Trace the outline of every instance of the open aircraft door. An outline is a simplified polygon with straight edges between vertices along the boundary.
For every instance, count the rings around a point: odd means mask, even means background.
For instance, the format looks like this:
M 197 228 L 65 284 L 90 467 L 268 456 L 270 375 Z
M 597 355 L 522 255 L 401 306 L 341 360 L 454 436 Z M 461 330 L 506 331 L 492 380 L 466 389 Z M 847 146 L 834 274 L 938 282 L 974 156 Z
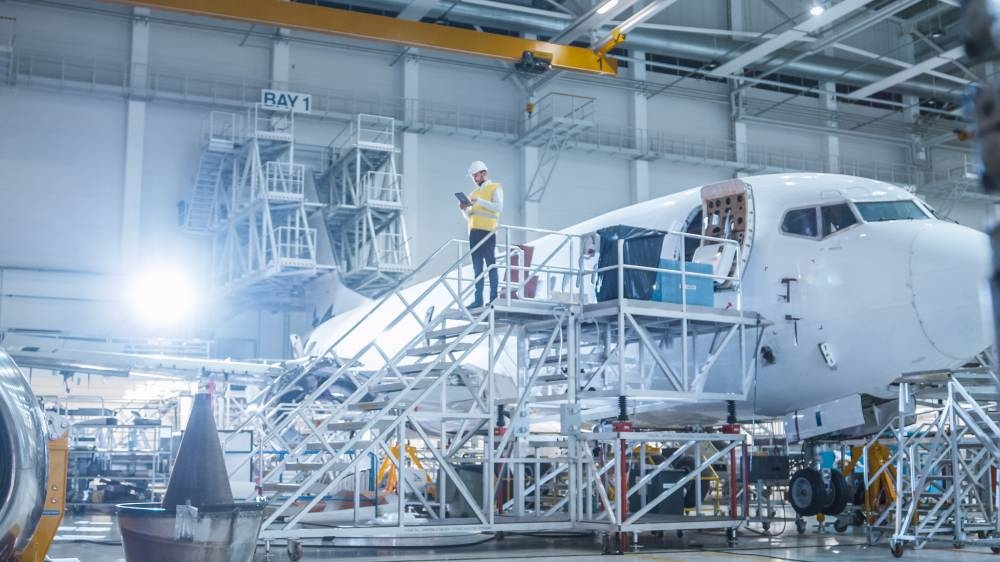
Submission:
M 701 234 L 708 237 L 732 240 L 738 244 L 726 244 L 702 240 L 694 250 L 691 261 L 713 265 L 714 275 L 734 277 L 738 270 L 741 276 L 744 271 L 751 251 L 754 234 L 754 203 L 751 185 L 737 178 L 701 187 L 702 206 L 701 210 L 702 226 Z M 732 281 L 716 280 L 719 289 L 732 288 Z M 693 230 L 689 225 L 688 232 Z

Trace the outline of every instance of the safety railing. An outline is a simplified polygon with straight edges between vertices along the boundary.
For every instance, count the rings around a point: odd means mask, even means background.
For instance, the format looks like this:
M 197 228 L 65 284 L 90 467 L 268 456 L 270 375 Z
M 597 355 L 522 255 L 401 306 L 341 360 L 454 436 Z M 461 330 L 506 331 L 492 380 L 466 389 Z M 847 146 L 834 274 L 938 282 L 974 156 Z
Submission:
M 733 250 L 733 265 L 722 272 L 703 273 L 690 270 L 688 261 L 678 259 L 679 267 L 651 267 L 627 264 L 623 262 L 625 239 L 617 240 L 617 263 L 613 265 L 582 271 L 583 275 L 599 275 L 603 273 L 614 272 L 617 277 L 617 299 L 626 299 L 624 279 L 627 271 L 636 271 L 654 274 L 660 279 L 664 276 L 679 276 L 681 289 L 679 297 L 682 310 L 686 310 L 688 306 L 687 300 L 688 278 L 710 279 L 713 283 L 728 284 L 736 291 L 737 297 L 740 293 L 739 288 L 741 281 L 741 247 L 739 241 L 674 231 L 668 231 L 666 237 L 679 237 L 683 248 L 684 241 L 690 239 L 699 241 L 699 244 L 717 244 L 722 247 L 731 246 Z M 737 298 L 734 307 L 735 311 L 742 311 L 741 299 Z
M 954 183 L 958 182 L 973 183 L 978 182 L 981 174 L 980 164 L 973 158 L 964 154 L 961 162 L 945 169 L 936 169 L 927 173 L 924 183 L 931 185 L 939 183 Z
M 402 203 L 401 185 L 401 174 L 395 173 L 375 171 L 368 171 L 362 179 L 362 190 L 368 203 L 396 204 L 397 205 Z
M 212 111 L 203 126 L 202 137 L 210 149 L 221 150 L 227 150 L 232 148 L 238 140 L 242 138 L 242 116 L 232 112 Z
M 926 174 L 911 165 L 841 158 L 838 168 L 834 170 L 822 155 L 791 149 L 717 139 L 677 136 L 668 132 L 620 127 L 596 126 L 580 133 L 572 142 L 578 149 L 606 151 L 630 156 L 700 158 L 718 164 L 763 171 L 819 171 L 851 174 L 904 185 L 918 185 L 951 173 L 936 170 Z M 259 101 L 261 90 L 270 86 L 266 80 L 251 80 L 150 66 L 143 72 L 134 71 L 129 62 L 15 49 L 12 72 L 20 83 L 31 85 L 33 81 L 55 80 L 57 86 L 93 91 L 109 88 L 144 90 L 150 96 L 174 96 L 184 99 L 215 104 L 251 105 Z M 524 121 L 520 112 L 484 112 L 482 108 L 422 100 L 387 97 L 321 88 L 308 84 L 293 84 L 293 89 L 313 93 L 314 113 L 355 117 L 359 113 L 395 116 L 404 126 L 474 136 L 491 136 L 514 143 L 523 134 Z M 143 84 L 132 84 L 133 77 L 145 77 Z
M 296 200 L 304 198 L 305 169 L 303 165 L 277 161 L 270 161 L 265 163 L 264 173 L 266 196 L 272 198 L 291 200 Z
M 391 117 L 380 116 L 367 114 L 359 114 L 357 118 L 356 142 L 359 147 L 380 150 L 395 150 L 395 119 Z
M 742 300 L 740 296 L 742 249 L 738 241 L 680 232 L 666 232 L 664 244 L 684 243 L 687 239 L 697 240 L 699 244 L 718 244 L 720 248 L 731 247 L 732 265 L 720 272 L 705 273 L 691 270 L 689 263 L 679 259 L 677 267 L 651 267 L 627 264 L 622 261 L 624 239 L 618 241 L 618 263 L 600 268 L 585 268 L 582 257 L 583 239 L 586 235 L 575 235 L 549 230 L 503 225 L 493 233 L 497 239 L 494 268 L 498 271 L 499 282 L 498 293 L 501 302 L 509 306 L 515 300 L 527 298 L 538 300 L 568 300 L 578 303 L 588 303 L 590 290 L 594 288 L 594 279 L 603 274 L 613 273 L 618 277 L 617 299 L 627 299 L 622 280 L 629 271 L 645 272 L 656 276 L 656 283 L 676 279 L 684 290 L 679 291 L 679 304 L 684 311 L 688 309 L 687 293 L 693 286 L 689 280 L 698 279 L 711 280 L 713 295 L 715 284 L 726 286 L 736 293 L 735 311 L 742 311 Z M 460 290 L 475 281 L 468 266 L 454 270 L 454 278 Z M 469 243 L 463 240 L 452 240 L 459 254 L 469 253 Z M 543 236 L 529 244 L 519 244 L 514 241 L 526 235 Z M 529 282 L 533 286 L 527 297 L 525 290 Z M 529 251 L 533 254 L 528 265 L 526 257 Z M 487 268 L 480 278 L 489 273 Z M 719 251 L 719 255 L 724 256 L 726 252 Z
M 405 108 L 403 121 L 407 126 L 420 130 L 432 130 L 442 132 L 466 133 L 478 137 L 492 137 L 508 140 L 513 140 L 521 135 L 523 124 L 521 118 L 510 113 L 488 111 L 481 108 L 474 109 L 430 100 L 404 99 Z
M 376 265 L 382 267 L 399 267 L 408 268 L 410 265 L 409 253 L 406 246 L 407 241 L 404 235 L 393 233 L 379 233 L 375 239 L 375 254 L 377 261 Z
M 548 300 L 550 296 L 549 287 L 565 287 L 570 283 L 576 285 L 576 281 L 582 274 L 577 258 L 580 252 L 583 236 L 543 229 L 502 225 L 493 234 L 496 240 L 495 265 L 486 268 L 478 277 L 472 273 L 473 267 L 469 265 L 456 269 L 449 278 L 455 282 L 460 292 L 465 291 L 479 280 L 487 278 L 491 270 L 497 271 L 499 285 L 497 291 L 500 303 L 510 307 L 514 301 L 523 299 Z M 459 254 L 471 254 L 468 241 L 463 240 L 452 240 Z M 519 244 L 514 241 L 527 237 L 542 236 L 530 244 Z M 575 301 L 582 302 L 582 289 Z
M 261 138 L 279 138 L 291 140 L 294 134 L 294 119 L 292 111 L 276 110 L 262 108 L 259 104 L 255 104 L 249 111 L 248 118 L 250 129 L 249 133 Z
M 921 176 L 919 169 L 911 165 L 897 164 L 875 161 L 863 161 L 855 159 L 840 158 L 838 167 L 832 169 L 828 166 L 816 169 L 834 173 L 840 173 L 873 179 L 901 185 L 913 185 L 918 184 Z
M 288 226 L 275 227 L 274 233 L 278 260 L 284 260 L 307 261 L 312 263 L 316 261 L 315 249 L 316 229 L 308 227 Z
M 595 98 L 555 92 L 550 92 L 542 97 L 535 103 L 534 110 L 528 126 L 529 127 L 536 123 L 541 123 L 553 119 L 565 119 L 575 121 L 591 121 L 595 114 Z

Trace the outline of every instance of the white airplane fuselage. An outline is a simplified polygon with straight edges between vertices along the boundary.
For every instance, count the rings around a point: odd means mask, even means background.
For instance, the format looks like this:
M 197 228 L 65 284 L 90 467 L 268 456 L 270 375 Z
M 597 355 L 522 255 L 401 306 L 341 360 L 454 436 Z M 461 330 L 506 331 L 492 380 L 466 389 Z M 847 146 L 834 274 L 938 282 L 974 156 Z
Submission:
M 759 361 L 752 396 L 740 406 L 742 415 L 778 416 L 843 397 L 862 394 L 891 399 L 897 392 L 889 384 L 903 373 L 957 367 L 987 349 L 993 336 L 983 317 L 981 296 L 989 270 L 990 252 L 987 236 L 979 231 L 932 217 L 925 205 L 907 191 L 882 182 L 832 174 L 785 174 L 742 178 L 752 192 L 752 235 L 741 250 L 746 254 L 742 271 L 742 309 L 760 314 L 767 323 L 761 344 L 773 355 L 773 363 Z M 611 225 L 627 225 L 669 231 L 683 231 L 692 213 L 703 205 L 701 188 L 695 188 L 606 213 L 566 229 L 564 233 L 583 235 Z M 374 302 L 342 313 L 318 327 L 310 337 L 311 348 L 319 353 L 340 339 L 335 350 L 340 358 L 350 355 L 374 337 L 386 337 L 382 329 L 401 308 L 389 305 L 371 315 L 352 333 L 343 335 L 371 311 Z M 783 232 L 781 223 L 789 210 L 825 206 L 847 202 L 859 221 L 823 237 L 810 238 Z M 908 220 L 862 220 L 855 203 L 911 201 L 927 216 Z M 536 255 L 544 255 L 563 240 L 558 234 L 532 240 Z M 735 305 L 736 292 L 723 290 L 715 294 L 715 307 Z M 693 408 L 681 408 L 690 423 L 706 423 L 719 412 L 698 416 Z M 444 306 L 451 298 L 444 289 L 421 306 Z M 415 299 L 431 281 L 402 290 L 409 301 Z M 831 367 L 818 347 L 823 343 L 836 364 Z M 416 335 L 411 325 L 409 333 L 394 336 L 402 343 Z M 665 404 L 665 415 L 678 407 Z M 588 280 L 584 290 L 594 291 Z

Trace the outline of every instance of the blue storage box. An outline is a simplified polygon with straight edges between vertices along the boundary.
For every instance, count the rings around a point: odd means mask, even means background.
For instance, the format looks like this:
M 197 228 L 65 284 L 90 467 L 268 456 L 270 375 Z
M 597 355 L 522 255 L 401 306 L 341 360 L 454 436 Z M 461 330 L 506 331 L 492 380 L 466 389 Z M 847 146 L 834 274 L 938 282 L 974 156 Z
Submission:
M 668 272 L 661 271 L 657 273 L 657 280 L 651 300 L 662 302 L 681 304 L 680 284 L 681 278 L 680 261 L 660 259 L 658 268 L 672 270 Z M 686 278 L 686 301 L 687 305 L 714 307 L 714 280 L 709 277 L 688 276 Z M 685 262 L 685 269 L 686 273 L 712 274 L 712 265 L 689 262 Z

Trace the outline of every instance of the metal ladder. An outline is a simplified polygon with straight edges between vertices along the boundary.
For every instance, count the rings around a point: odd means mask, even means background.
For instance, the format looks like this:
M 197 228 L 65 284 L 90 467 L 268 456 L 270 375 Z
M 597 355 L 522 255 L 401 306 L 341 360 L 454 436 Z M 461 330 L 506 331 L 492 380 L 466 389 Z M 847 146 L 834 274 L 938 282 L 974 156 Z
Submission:
M 190 233 L 212 233 L 215 225 L 217 202 L 221 179 L 223 174 L 223 165 L 227 160 L 229 153 L 216 151 L 207 146 L 201 153 L 195 175 L 191 194 L 188 200 L 184 216 L 183 230 Z

